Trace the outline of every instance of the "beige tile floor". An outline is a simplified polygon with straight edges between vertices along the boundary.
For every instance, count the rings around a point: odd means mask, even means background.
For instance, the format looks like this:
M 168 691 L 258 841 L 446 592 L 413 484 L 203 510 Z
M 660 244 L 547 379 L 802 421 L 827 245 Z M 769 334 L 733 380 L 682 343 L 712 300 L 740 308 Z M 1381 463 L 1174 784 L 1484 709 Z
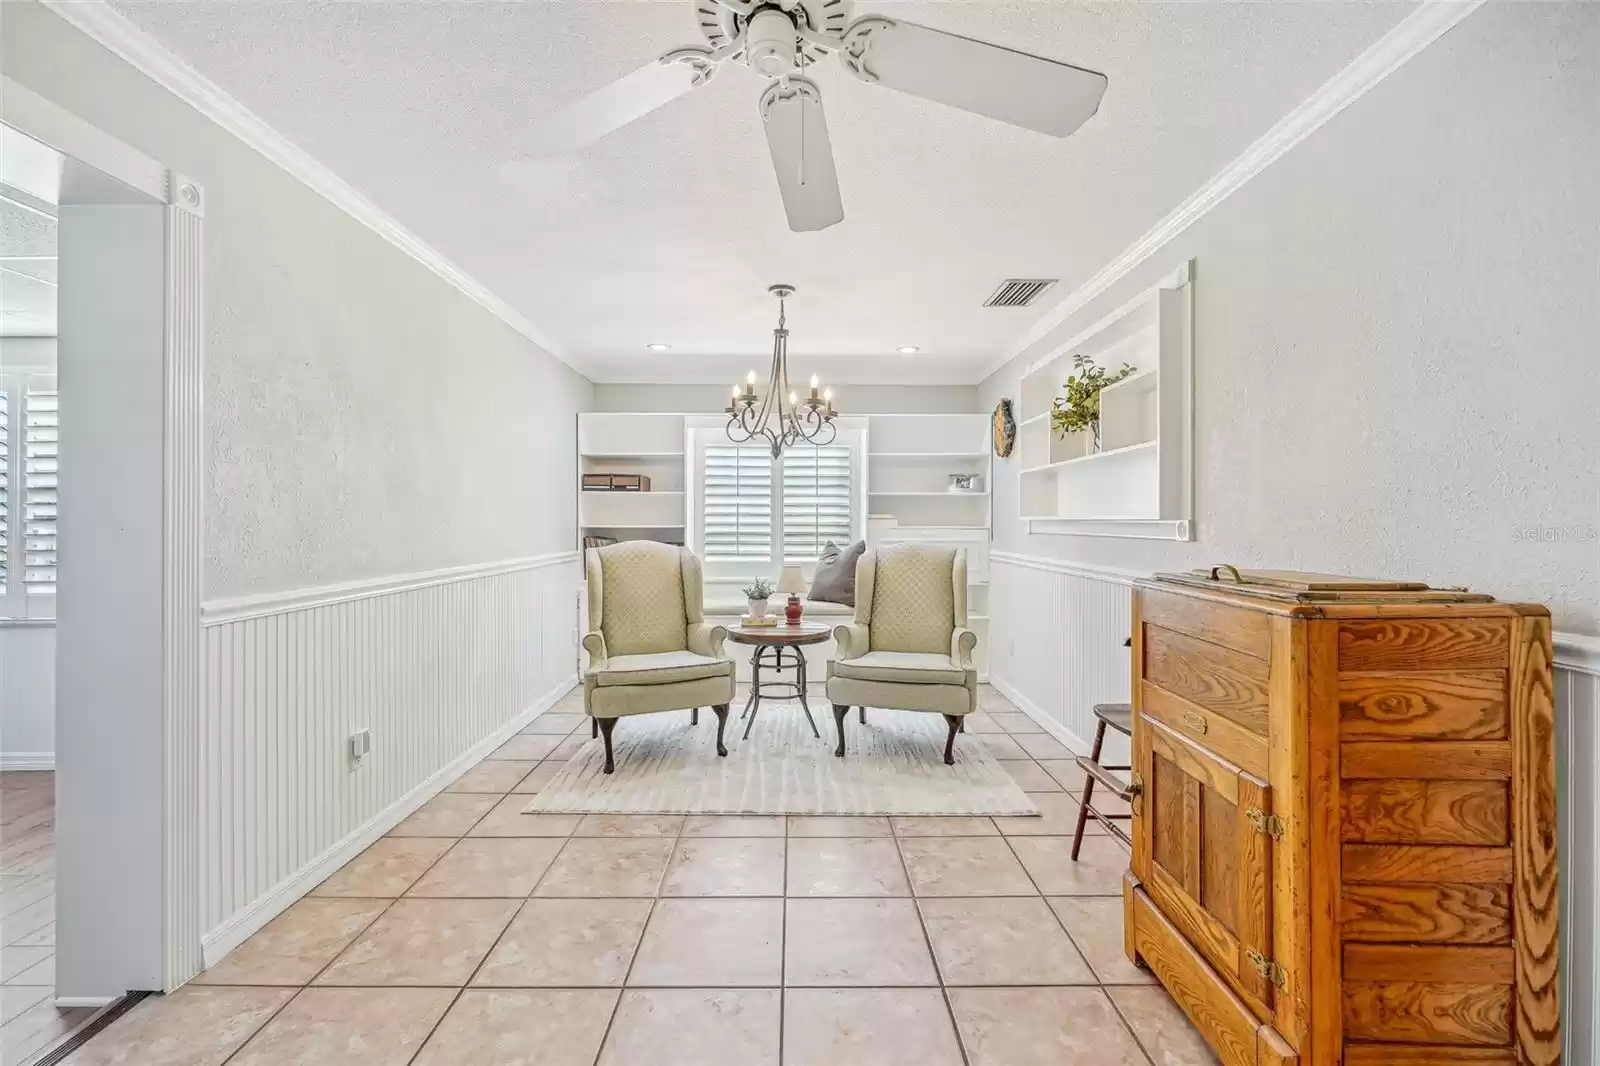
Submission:
M 54 1006 L 55 960 L 55 879 L 54 774 L 49 772 L 9 772 L 0 774 L 0 1064 L 23 1064 L 47 1052 L 74 1030 L 88 1022 L 96 1012 L 87 1008 L 59 1009 Z
M 1043 819 L 521 815 L 520 810 L 588 734 L 588 723 L 565 700 L 190 985 L 169 996 L 144 1002 L 66 1061 L 75 1066 L 727 1066 L 1191 1066 L 1216 1062 L 1164 992 L 1122 956 L 1120 878 L 1128 856 L 1109 836 L 1089 837 L 1078 865 L 1067 858 L 1078 777 L 1067 755 L 1004 699 L 986 689 L 963 744 L 991 743 L 1043 812 Z

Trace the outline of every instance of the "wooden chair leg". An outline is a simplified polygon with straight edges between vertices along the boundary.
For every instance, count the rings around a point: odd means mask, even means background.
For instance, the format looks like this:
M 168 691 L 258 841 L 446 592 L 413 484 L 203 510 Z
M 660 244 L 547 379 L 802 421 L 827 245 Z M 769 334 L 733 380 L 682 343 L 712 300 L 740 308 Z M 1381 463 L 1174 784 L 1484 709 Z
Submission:
M 691 709 L 691 725 L 698 725 L 698 718 L 699 708 L 698 707 Z
M 859 720 L 862 725 L 866 724 L 867 719 L 865 706 L 859 706 Z
M 613 774 L 614 768 L 612 736 L 616 722 L 615 718 L 596 719 L 599 729 L 603 736 L 605 752 L 604 774 Z
M 594 738 L 600 736 L 599 719 L 597 718 L 591 717 L 591 737 Z
M 1083 789 L 1080 795 L 1080 806 L 1071 849 L 1071 858 L 1074 862 L 1078 861 L 1081 845 L 1087 822 L 1092 790 L 1096 780 L 1085 773 Z M 1090 757 L 1094 762 L 1099 762 L 1105 735 L 1106 725 L 1105 720 L 1097 720 L 1097 726 Z
M 835 753 L 837 757 L 844 757 L 845 753 L 844 730 L 844 723 L 850 709 L 848 705 L 834 704 L 833 708 L 838 739 L 838 743 Z
M 957 733 L 961 731 L 962 717 L 957 715 L 944 715 L 948 728 L 947 742 L 944 755 L 944 761 L 946 765 L 954 765 L 953 746 Z
M 717 754 L 724 757 L 728 754 L 724 744 L 724 731 L 730 706 L 725 705 L 713 705 L 712 709 L 717 718 L 718 722 L 716 745 Z

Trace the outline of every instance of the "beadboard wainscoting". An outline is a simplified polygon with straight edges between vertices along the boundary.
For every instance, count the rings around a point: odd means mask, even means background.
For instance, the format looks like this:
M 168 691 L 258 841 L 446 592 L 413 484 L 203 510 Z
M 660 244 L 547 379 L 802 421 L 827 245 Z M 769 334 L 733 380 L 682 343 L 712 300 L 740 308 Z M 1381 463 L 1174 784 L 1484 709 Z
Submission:
M 1092 704 L 1129 699 L 1130 663 L 1122 642 L 1130 633 L 1130 583 L 1141 574 L 1020 554 L 993 552 L 991 684 L 1078 754 L 1088 752 L 1094 729 Z M 1555 633 L 1560 843 L 1562 870 L 1565 1062 L 1600 1063 L 1600 1012 L 1596 1008 L 1600 976 L 1600 638 Z M 1103 761 L 1126 764 L 1127 744 L 1109 733 Z
M 576 551 L 204 605 L 205 700 L 210 712 L 195 756 L 207 769 L 191 812 L 204 855 L 189 925 L 199 931 L 205 966 L 213 963 L 551 705 L 576 683 L 576 600 L 581 572 Z M 349 738 L 360 730 L 371 730 L 371 750 L 358 764 L 350 757 Z

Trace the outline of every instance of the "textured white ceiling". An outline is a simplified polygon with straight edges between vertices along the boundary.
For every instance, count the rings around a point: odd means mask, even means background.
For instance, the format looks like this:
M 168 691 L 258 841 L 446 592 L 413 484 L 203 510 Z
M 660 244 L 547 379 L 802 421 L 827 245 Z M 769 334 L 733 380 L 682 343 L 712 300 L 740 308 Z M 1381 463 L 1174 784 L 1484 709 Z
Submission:
M 0 198 L 0 336 L 55 336 L 57 327 L 56 302 L 56 220 L 34 209 Z M 0 183 L 5 180 L 4 162 L 0 159 Z
M 935 0 L 860 3 L 858 7 L 1098 69 L 1111 77 L 1101 112 L 1069 140 L 1055 140 L 856 81 L 830 60 L 813 73 L 823 91 L 847 214 L 843 224 L 815 234 L 787 230 L 755 108 L 763 82 L 744 68 L 728 67 L 708 84 L 567 160 L 528 162 L 538 119 L 675 46 L 700 41 L 691 0 L 488 3 L 114 2 L 126 15 L 546 330 L 599 380 L 721 380 L 741 371 L 767 346 L 775 312 L 765 286 L 783 280 L 800 288 L 789 309 L 795 371 L 820 367 L 832 380 L 963 380 L 1122 249 L 1411 10 L 1407 2 L 1179 3 Z M 996 311 L 979 306 L 1004 276 L 1055 276 L 1063 281 L 1034 308 Z M 907 343 L 921 346 L 918 356 L 893 354 Z M 645 350 L 650 341 L 673 345 L 665 354 Z

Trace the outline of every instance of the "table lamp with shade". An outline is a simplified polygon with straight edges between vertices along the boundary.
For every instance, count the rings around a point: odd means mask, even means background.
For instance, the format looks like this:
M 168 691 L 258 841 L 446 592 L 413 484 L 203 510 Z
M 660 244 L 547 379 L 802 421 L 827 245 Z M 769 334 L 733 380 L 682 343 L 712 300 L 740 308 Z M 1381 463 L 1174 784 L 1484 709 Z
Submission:
M 783 565 L 775 588 L 778 592 L 788 594 L 789 598 L 785 610 L 787 622 L 791 625 L 799 625 L 802 615 L 802 607 L 798 595 L 806 590 L 801 565 Z

